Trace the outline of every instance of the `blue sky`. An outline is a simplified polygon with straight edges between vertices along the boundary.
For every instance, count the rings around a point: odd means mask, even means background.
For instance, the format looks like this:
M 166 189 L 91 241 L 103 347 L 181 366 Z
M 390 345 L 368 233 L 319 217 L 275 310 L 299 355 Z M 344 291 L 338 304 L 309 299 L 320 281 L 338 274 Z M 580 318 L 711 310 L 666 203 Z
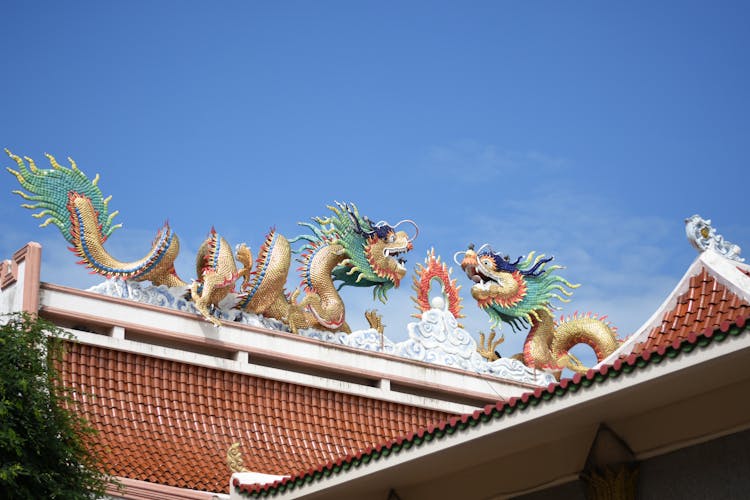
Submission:
M 593 2 L 10 2 L 0 7 L 0 51 L 2 58 L 0 144 L 43 165 L 45 151 L 61 160 L 70 155 L 87 174 L 101 173 L 100 185 L 125 226 L 108 241 L 111 252 L 123 260 L 144 254 L 156 230 L 166 218 L 183 242 L 177 269 L 184 278 L 194 277 L 194 253 L 212 225 L 232 243 L 246 242 L 255 250 L 271 225 L 291 238 L 303 231 L 295 223 L 323 214 L 332 200 L 353 201 L 374 220 L 414 219 L 422 230 L 407 264 L 410 274 L 386 305 L 380 305 L 390 338 L 404 338 L 411 313 L 411 271 L 431 246 L 446 259 L 470 242 L 487 243 L 512 256 L 536 251 L 554 255 L 569 280 L 583 284 L 562 312 L 591 311 L 607 314 L 623 335 L 633 332 L 667 296 L 696 255 L 683 236 L 683 218 L 697 213 L 710 218 L 727 239 L 746 248 L 750 243 L 747 210 L 750 64 L 750 7 L 744 2 L 629 2 L 616 5 Z M 15 179 L 0 176 L 1 254 L 7 256 L 31 239 L 45 245 L 43 280 L 84 288 L 99 281 L 77 265 L 54 228 L 40 229 L 15 194 Z M 454 269 L 464 290 L 467 330 L 487 330 L 487 318 L 468 296 L 469 281 Z M 373 305 L 368 290 L 346 293 L 351 326 L 364 327 L 361 311 Z M 506 328 L 505 356 L 519 350 L 523 338 Z

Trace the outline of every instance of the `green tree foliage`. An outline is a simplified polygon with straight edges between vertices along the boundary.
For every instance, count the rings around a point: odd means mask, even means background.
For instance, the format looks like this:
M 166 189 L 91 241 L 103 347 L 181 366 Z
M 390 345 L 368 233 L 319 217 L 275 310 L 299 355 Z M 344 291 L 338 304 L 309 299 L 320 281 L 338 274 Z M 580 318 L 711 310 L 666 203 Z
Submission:
M 15 499 L 48 498 L 71 499 L 89 499 L 103 496 L 108 481 L 95 451 L 86 445 L 94 433 L 93 428 L 74 410 L 76 405 L 70 390 L 63 387 L 58 369 L 62 358 L 65 341 L 70 335 L 47 321 L 25 314 L 0 316 L 0 424 L 0 498 Z

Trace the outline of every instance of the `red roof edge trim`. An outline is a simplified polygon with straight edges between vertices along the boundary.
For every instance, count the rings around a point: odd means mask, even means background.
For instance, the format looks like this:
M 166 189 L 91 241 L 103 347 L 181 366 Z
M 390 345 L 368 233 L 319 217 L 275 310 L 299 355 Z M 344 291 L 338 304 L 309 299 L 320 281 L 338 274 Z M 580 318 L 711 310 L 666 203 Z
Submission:
M 739 316 L 733 323 L 725 322 L 716 330 L 707 329 L 701 335 L 694 334 L 663 349 L 645 352 L 638 355 L 632 354 L 623 360 L 618 360 L 611 365 L 605 365 L 606 370 L 589 370 L 584 378 L 578 372 L 571 378 L 566 378 L 555 384 L 550 384 L 547 390 L 554 396 L 560 397 L 570 390 L 574 391 L 582 387 L 588 387 L 624 373 L 628 373 L 647 366 L 652 359 L 656 364 L 665 359 L 678 357 L 682 352 L 690 352 L 696 347 L 706 347 L 714 341 L 721 342 L 730 336 L 736 336 L 750 331 L 746 326 L 748 316 Z M 432 439 L 439 439 L 445 436 L 446 432 L 437 432 L 449 428 L 464 429 L 490 420 L 481 416 L 494 416 L 499 418 L 516 410 L 521 411 L 554 398 L 545 399 L 543 394 L 537 395 L 538 390 L 524 394 L 519 398 L 512 397 L 506 402 L 499 401 L 471 414 L 464 414 L 459 418 L 453 417 L 437 426 L 430 426 L 411 433 L 407 436 L 394 441 L 398 446 L 395 453 L 412 446 L 419 446 Z M 264 487 L 257 485 L 237 485 L 238 481 L 233 481 L 236 490 L 254 497 L 274 495 L 287 488 L 292 489 L 322 477 L 323 465 Z M 362 462 L 368 463 L 371 458 L 379 458 L 382 444 L 356 455 L 343 457 L 336 461 L 346 465 L 358 465 Z M 327 462 L 326 467 L 328 477 L 332 472 L 332 462 Z M 338 467 L 335 474 L 348 469 L 348 467 Z M 730 335 L 714 335 L 720 332 Z

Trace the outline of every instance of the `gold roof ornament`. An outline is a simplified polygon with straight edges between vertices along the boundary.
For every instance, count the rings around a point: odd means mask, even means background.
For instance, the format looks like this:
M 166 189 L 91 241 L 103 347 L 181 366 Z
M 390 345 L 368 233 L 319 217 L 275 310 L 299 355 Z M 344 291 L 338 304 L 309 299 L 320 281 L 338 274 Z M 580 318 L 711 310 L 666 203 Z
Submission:
M 228 467 L 232 473 L 247 472 L 249 470 L 245 467 L 239 442 L 235 442 L 227 448 L 226 461 Z

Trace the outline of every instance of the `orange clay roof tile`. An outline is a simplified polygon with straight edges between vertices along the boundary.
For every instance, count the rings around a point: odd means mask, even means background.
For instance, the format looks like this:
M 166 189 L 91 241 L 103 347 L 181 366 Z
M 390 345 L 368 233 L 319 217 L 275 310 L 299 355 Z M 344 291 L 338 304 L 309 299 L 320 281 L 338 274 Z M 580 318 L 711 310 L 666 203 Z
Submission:
M 717 328 L 725 321 L 730 321 L 739 316 L 750 314 L 750 304 L 733 293 L 704 269 L 690 279 L 687 291 L 679 296 L 675 306 L 671 311 L 666 312 L 660 324 L 652 329 L 646 340 L 635 347 L 631 354 L 639 355 L 644 352 L 653 351 L 661 347 L 670 345 L 676 340 L 682 341 L 691 333 Z
M 112 474 L 121 477 L 210 492 L 225 492 L 230 474 L 226 461 L 227 450 L 234 442 L 240 442 L 245 466 L 248 470 L 279 475 L 295 475 L 343 455 L 349 455 L 449 417 L 446 413 L 241 374 L 70 342 L 62 369 L 65 384 L 75 390 L 83 414 L 98 431 L 97 443 Z
M 740 316 L 723 322 L 720 328 L 691 333 L 684 339 L 638 355 L 632 354 L 618 359 L 611 365 L 603 365 L 597 369 L 590 369 L 584 374 L 578 373 L 557 383 L 551 383 L 545 388 L 540 387 L 519 397 L 512 397 L 508 400 L 488 405 L 483 409 L 429 425 L 396 439 L 375 444 L 368 449 L 319 464 L 300 474 L 264 485 L 243 483 L 236 476 L 232 483 L 234 491 L 245 497 L 270 497 L 282 492 L 289 492 L 303 485 L 346 472 L 353 467 L 359 467 L 375 461 L 383 461 L 413 447 L 421 447 L 424 443 L 444 439 L 449 436 L 476 426 L 489 425 L 494 421 L 518 412 L 531 411 L 547 402 L 566 395 L 570 391 L 587 390 L 605 381 L 610 377 L 627 376 L 654 362 L 658 363 L 681 354 L 683 350 L 690 352 L 696 347 L 705 348 L 714 342 L 723 342 L 727 338 L 745 335 L 748 317 Z

